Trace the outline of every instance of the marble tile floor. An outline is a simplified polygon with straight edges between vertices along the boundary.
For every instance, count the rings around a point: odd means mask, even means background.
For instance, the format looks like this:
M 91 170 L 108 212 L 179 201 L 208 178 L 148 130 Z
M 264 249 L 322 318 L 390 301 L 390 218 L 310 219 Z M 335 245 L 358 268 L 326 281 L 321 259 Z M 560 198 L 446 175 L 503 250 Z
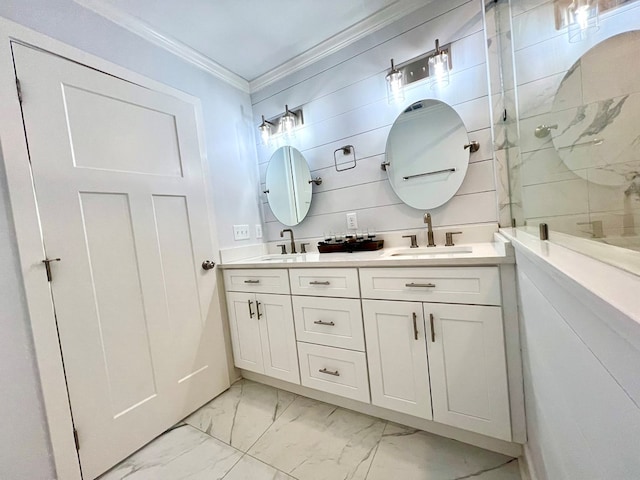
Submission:
M 418 430 L 412 429 L 247 380 L 239 380 L 229 389 L 102 476 L 98 480 L 216 480 L 439 480 L 520 480 L 518 460 Z

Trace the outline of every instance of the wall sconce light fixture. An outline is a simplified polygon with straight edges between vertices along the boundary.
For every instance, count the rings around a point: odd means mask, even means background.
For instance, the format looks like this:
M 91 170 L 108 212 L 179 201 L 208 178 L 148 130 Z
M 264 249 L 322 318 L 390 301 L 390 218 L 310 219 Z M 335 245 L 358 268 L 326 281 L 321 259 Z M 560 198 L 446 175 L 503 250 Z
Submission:
M 416 57 L 396 67 L 392 58 L 391 63 L 391 69 L 386 76 L 387 90 L 387 95 L 389 103 L 400 102 L 404 100 L 404 88 L 412 83 L 429 77 L 431 88 L 442 87 L 448 85 L 449 81 L 449 73 L 452 67 L 452 60 L 450 44 L 441 47 L 437 38 L 435 44 L 436 49 Z
M 285 105 L 285 112 L 267 120 L 262 114 L 262 122 L 258 127 L 263 144 L 266 146 L 270 145 L 271 140 L 279 136 L 290 137 L 294 135 L 299 126 L 303 125 L 304 123 L 303 113 L 301 108 L 293 110 L 289 110 L 288 105 Z
M 607 2 L 600 0 L 554 0 L 555 25 L 557 30 L 567 27 L 568 37 L 570 43 L 578 42 L 586 39 L 599 29 L 599 13 L 606 9 L 614 8 L 622 2 Z
M 439 39 L 435 39 L 435 54 L 429 58 L 429 76 L 431 79 L 431 88 L 442 87 L 449 84 L 449 59 L 448 50 L 441 50 L 439 44 Z
M 388 103 L 401 103 L 404 99 L 404 93 L 403 76 L 402 72 L 395 68 L 394 61 L 395 60 L 391 59 L 391 69 L 386 76 L 387 92 Z
M 598 0 L 573 0 L 571 4 L 567 7 L 567 13 L 569 22 L 568 29 L 569 42 L 573 43 L 584 40 L 594 33 L 599 29 Z
M 265 119 L 264 115 L 262 115 L 262 123 L 258 126 L 260 133 L 262 142 L 264 146 L 269 146 L 273 133 L 275 125 Z

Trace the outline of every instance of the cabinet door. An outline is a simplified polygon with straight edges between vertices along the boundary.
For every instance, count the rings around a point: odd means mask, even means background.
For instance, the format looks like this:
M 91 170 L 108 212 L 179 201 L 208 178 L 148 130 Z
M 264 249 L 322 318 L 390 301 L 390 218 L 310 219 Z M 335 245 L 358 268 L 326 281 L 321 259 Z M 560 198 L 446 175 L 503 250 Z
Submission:
M 427 325 L 433 324 L 433 335 L 428 342 L 434 421 L 510 441 L 511 432 L 505 351 L 501 307 L 439 304 L 424 303 L 424 312 Z
M 256 294 L 256 316 L 259 324 L 264 368 L 264 374 L 276 378 L 293 383 L 300 384 L 298 360 L 293 316 L 292 311 L 291 297 L 287 295 Z
M 362 300 L 372 402 L 376 405 L 427 419 L 432 418 L 425 332 L 422 304 L 417 302 L 407 302 Z
M 227 292 L 227 300 L 231 338 L 234 357 L 234 363 L 237 367 L 259 373 L 264 373 L 264 368 L 263 355 L 256 309 L 256 301 L 255 294 L 249 293 Z

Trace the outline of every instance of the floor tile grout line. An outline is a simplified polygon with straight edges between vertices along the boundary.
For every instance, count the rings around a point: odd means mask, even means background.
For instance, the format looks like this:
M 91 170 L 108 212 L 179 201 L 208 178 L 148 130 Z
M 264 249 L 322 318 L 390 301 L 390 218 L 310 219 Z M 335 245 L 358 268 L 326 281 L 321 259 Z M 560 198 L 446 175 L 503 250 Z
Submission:
M 296 394 L 292 392 L 287 393 L 292 393 L 295 397 L 280 414 L 279 416 L 274 419 L 274 420 L 264 431 L 247 449 L 247 454 L 259 441 L 273 426 L 276 422 L 291 406 L 301 395 Z M 276 387 L 271 387 L 278 391 L 285 391 L 280 389 Z M 276 405 L 277 408 L 277 402 Z
M 222 480 L 228 476 L 228 475 L 244 457 L 246 454 L 237 449 L 234 448 L 236 447 L 231 447 L 238 451 L 242 453 L 242 454 L 239 458 L 231 467 L 221 478 L 220 480 Z
M 364 480 L 367 480 L 368 477 L 372 467 L 380 445 L 384 436 L 384 433 L 389 423 L 388 421 L 384 420 L 384 427 L 381 434 L 380 438 L 377 443 L 375 447 L 375 451 L 372 456 L 371 461 L 368 468 L 364 478 Z
M 286 475 L 292 479 L 295 480 L 299 480 L 298 478 L 280 469 L 275 466 L 260 459 L 248 453 L 244 454 L 280 472 Z

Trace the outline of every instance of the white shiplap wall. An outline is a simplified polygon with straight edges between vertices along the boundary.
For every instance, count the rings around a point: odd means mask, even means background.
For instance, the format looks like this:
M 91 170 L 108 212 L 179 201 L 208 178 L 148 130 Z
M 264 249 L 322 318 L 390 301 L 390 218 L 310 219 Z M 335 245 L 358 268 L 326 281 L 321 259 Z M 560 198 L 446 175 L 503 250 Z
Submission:
M 296 239 L 319 237 L 326 231 L 346 231 L 345 213 L 356 211 L 360 228 L 375 228 L 378 232 L 422 228 L 424 212 L 404 205 L 393 192 L 380 164 L 384 159 L 386 139 L 396 116 L 408 105 L 423 98 L 438 98 L 453 106 L 463 120 L 471 138 L 481 143 L 480 151 L 471 154 L 470 165 L 465 181 L 456 196 L 443 206 L 431 211 L 436 226 L 447 226 L 497 222 L 497 207 L 487 77 L 483 5 L 480 0 L 458 0 L 431 3 L 401 20 L 298 72 L 252 95 L 254 124 L 260 124 L 260 114 L 268 118 L 283 112 L 285 105 L 304 108 L 305 125 L 290 143 L 304 153 L 313 176 L 323 177 L 322 185 L 314 187 L 312 206 L 306 219 L 294 228 Z M 418 82 L 407 89 L 403 105 L 388 105 L 384 81 L 390 58 L 401 63 L 432 49 L 436 38 L 443 44 L 452 43 L 453 69 L 449 86 L 441 90 L 430 90 L 426 82 Z M 357 159 L 357 168 L 339 173 L 333 167 L 333 151 L 346 144 L 354 145 Z M 274 218 L 263 194 L 262 201 L 266 241 L 277 240 L 283 226 Z M 256 136 L 262 192 L 269 158 L 279 145 L 263 147 Z

